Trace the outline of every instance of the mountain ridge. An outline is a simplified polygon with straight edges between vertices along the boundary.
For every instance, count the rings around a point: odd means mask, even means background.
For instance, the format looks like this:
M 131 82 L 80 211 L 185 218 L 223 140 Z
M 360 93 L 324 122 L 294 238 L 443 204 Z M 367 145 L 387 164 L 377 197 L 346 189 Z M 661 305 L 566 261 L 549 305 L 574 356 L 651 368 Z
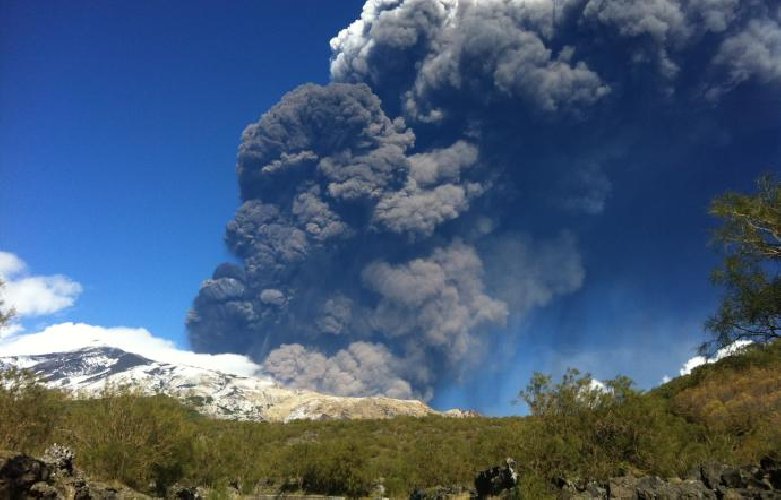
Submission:
M 77 397 L 96 398 L 108 388 L 140 390 L 144 394 L 163 394 L 185 401 L 200 413 L 211 417 L 240 420 L 283 422 L 300 419 L 351 419 L 438 415 L 456 417 L 474 416 L 474 412 L 455 409 L 442 412 L 433 409 L 421 401 L 396 399 L 378 396 L 362 397 L 346 397 L 323 394 L 311 391 L 284 388 L 269 378 L 228 374 L 217 370 L 157 361 L 115 347 L 93 346 L 70 351 L 24 356 L 0 356 L 0 368 L 13 367 L 30 370 L 41 377 L 49 388 L 63 390 Z

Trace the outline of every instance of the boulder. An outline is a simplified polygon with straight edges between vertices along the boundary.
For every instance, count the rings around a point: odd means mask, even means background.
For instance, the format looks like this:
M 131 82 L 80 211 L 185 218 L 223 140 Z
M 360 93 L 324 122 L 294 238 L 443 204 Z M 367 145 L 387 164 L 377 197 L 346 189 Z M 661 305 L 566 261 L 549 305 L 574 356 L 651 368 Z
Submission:
M 652 476 L 638 479 L 636 491 L 638 500 L 676 500 L 678 492 L 677 493 L 676 488 L 664 480 L 658 477 Z
M 62 496 L 55 487 L 43 481 L 33 484 L 25 494 L 29 497 L 53 500 L 63 498 Z
M 715 463 L 709 463 L 700 465 L 701 479 L 708 488 L 715 489 L 721 484 L 723 471 L 727 468 L 724 465 Z
M 462 498 L 473 498 L 469 491 L 461 486 L 457 485 L 453 485 L 449 486 L 436 486 L 423 489 L 424 488 L 418 488 L 411 492 L 409 499 L 412 500 L 444 500 Z M 372 499 L 387 499 L 387 497 L 381 497 L 372 495 Z
M 42 458 L 45 463 L 49 466 L 55 475 L 73 476 L 74 467 L 73 464 L 75 456 L 74 452 L 68 447 L 55 443 L 46 449 Z
M 623 476 L 610 478 L 607 489 L 609 499 L 624 500 L 637 500 L 637 478 L 630 476 Z
M 702 481 L 698 479 L 686 479 L 675 485 L 678 497 L 682 500 L 697 500 L 701 499 L 716 500 L 716 495 L 714 491 L 706 487 Z
M 0 498 L 24 498 L 30 490 L 36 483 L 45 482 L 49 479 L 51 472 L 45 462 L 33 458 L 25 454 L 19 454 L 4 452 L 0 455 Z
M 591 496 L 591 498 L 596 498 L 603 499 L 607 498 L 607 489 L 595 482 L 591 481 L 586 484 L 585 493 Z
M 723 470 L 721 476 L 721 484 L 730 488 L 743 488 L 748 486 L 748 480 L 749 476 L 742 469 L 735 467 L 728 467 Z
M 781 489 L 772 482 L 780 479 L 781 468 L 774 460 L 766 459 L 761 462 L 760 467 L 732 467 L 716 463 L 704 464 L 686 474 L 686 479 L 676 478 L 665 479 L 652 476 L 637 477 L 630 475 L 612 477 L 606 485 L 593 481 L 584 481 L 558 476 L 551 481 L 552 486 L 558 490 L 557 495 L 560 500 L 589 500 L 603 498 L 622 500 L 731 500 L 739 499 L 781 500 Z
M 518 482 L 518 475 L 515 470 L 516 462 L 511 458 L 506 458 L 504 466 L 494 467 L 479 471 L 475 477 L 474 484 L 477 498 L 482 499 L 488 496 L 499 496 L 503 490 L 514 488 Z
M 719 500 L 744 500 L 749 499 L 753 500 L 755 499 L 759 500 L 770 499 L 776 500 L 781 498 L 778 492 L 763 491 L 765 492 L 759 492 L 749 488 L 730 488 L 725 486 L 721 486 L 717 489 L 717 493 Z
M 773 488 L 781 490 L 781 468 L 768 471 L 768 479 L 769 483 Z
M 203 497 L 197 487 L 188 487 L 177 484 L 170 488 L 166 495 L 167 499 L 172 500 L 199 500 Z
M 117 487 L 89 481 L 73 467 L 73 454 L 66 447 L 50 447 L 43 461 L 21 453 L 7 452 L 0 451 L 0 500 L 41 498 L 48 499 L 81 500 L 143 499 L 150 498 L 126 487 Z
M 768 483 L 775 489 L 781 489 L 781 461 L 771 457 L 765 457 L 760 462 L 760 467 L 762 478 L 767 480 Z

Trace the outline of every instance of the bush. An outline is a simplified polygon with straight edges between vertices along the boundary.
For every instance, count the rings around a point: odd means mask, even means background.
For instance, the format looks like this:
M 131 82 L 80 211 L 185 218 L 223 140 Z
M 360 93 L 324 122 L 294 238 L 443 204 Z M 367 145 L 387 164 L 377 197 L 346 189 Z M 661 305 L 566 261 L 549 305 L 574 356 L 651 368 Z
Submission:
M 374 477 L 367 463 L 369 458 L 366 449 L 350 441 L 342 444 L 327 447 L 319 446 L 307 453 L 303 468 L 302 480 L 304 489 L 309 493 L 317 493 L 331 495 L 341 494 L 351 497 L 360 497 L 369 495 Z M 294 453 L 297 457 L 299 453 Z
M 63 417 L 63 404 L 64 396 L 59 392 L 46 389 L 37 376 L 25 370 L 11 368 L 0 372 L 0 448 L 31 453 L 42 451 L 50 442 Z
M 100 399 L 75 402 L 71 407 L 69 423 L 77 453 L 79 466 L 104 479 L 114 479 L 137 489 L 147 489 L 151 482 L 157 494 L 165 493 L 166 488 L 183 477 L 186 465 L 192 460 L 191 442 L 195 432 L 192 414 L 177 401 L 164 396 L 144 397 L 136 393 L 107 390 Z

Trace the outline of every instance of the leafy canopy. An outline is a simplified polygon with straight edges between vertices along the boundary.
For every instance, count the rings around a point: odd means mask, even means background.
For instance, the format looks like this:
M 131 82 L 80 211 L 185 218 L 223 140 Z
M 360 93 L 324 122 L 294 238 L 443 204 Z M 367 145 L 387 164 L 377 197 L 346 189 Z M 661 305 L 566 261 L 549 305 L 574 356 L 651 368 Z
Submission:
M 757 192 L 750 194 L 726 193 L 713 200 L 709 212 L 721 220 L 721 226 L 715 231 L 715 241 L 721 244 L 725 253 L 724 262 L 713 272 L 712 279 L 715 284 L 725 287 L 725 294 L 716 312 L 706 323 L 706 328 L 713 336 L 712 340 L 702 343 L 701 350 L 705 355 L 739 340 L 748 340 L 766 343 L 781 336 L 781 210 L 781 184 L 768 174 L 757 179 Z

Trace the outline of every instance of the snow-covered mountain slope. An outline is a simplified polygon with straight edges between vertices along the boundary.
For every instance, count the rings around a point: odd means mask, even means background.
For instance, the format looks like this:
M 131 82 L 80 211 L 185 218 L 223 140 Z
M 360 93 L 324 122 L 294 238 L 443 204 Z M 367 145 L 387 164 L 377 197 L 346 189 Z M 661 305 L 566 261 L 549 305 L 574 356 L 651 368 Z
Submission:
M 421 416 L 437 414 L 458 417 L 471 416 L 471 412 L 456 410 L 438 412 L 419 401 L 377 397 L 357 398 L 338 397 L 307 391 L 284 389 L 267 378 L 239 376 L 196 367 L 158 362 L 119 349 L 108 347 L 91 347 L 73 351 L 29 356 L 16 356 L 0 357 L 0 368 L 11 366 L 28 369 L 42 376 L 50 387 L 61 389 L 86 397 L 98 397 L 108 387 L 120 388 L 131 387 L 148 394 L 161 393 L 187 401 L 200 412 L 213 417 L 248 420 L 288 421 L 296 419 L 359 418 L 385 418 L 399 416 Z

